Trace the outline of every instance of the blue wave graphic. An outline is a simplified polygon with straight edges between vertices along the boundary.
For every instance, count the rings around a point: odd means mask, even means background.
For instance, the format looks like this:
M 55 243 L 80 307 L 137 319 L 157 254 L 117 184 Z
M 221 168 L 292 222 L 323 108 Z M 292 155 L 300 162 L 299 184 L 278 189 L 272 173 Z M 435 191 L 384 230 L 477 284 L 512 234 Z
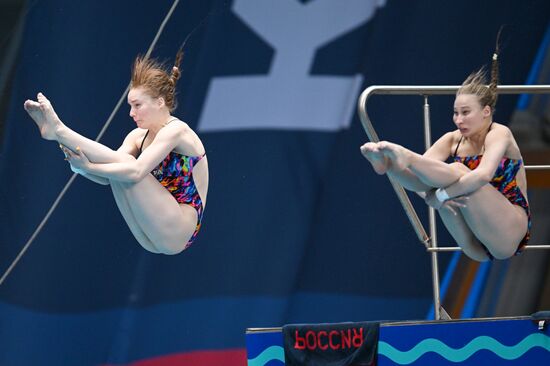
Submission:
M 248 366 L 261 366 L 265 365 L 268 361 L 279 360 L 284 364 L 285 361 L 284 356 L 284 349 L 280 346 L 271 346 L 262 351 L 258 356 L 253 359 L 248 359 Z
M 414 362 L 423 355 L 429 352 L 433 352 L 452 362 L 462 362 L 478 351 L 483 350 L 488 350 L 494 353 L 502 359 L 511 360 L 515 360 L 534 347 L 540 347 L 550 352 L 550 337 L 540 333 L 531 334 L 514 346 L 505 346 L 493 338 L 488 336 L 481 336 L 477 337 L 463 347 L 456 349 L 450 347 L 439 340 L 432 338 L 425 339 L 408 351 L 402 351 L 398 350 L 386 342 L 379 342 L 378 350 L 378 354 L 386 356 L 394 362 L 401 365 L 407 365 Z

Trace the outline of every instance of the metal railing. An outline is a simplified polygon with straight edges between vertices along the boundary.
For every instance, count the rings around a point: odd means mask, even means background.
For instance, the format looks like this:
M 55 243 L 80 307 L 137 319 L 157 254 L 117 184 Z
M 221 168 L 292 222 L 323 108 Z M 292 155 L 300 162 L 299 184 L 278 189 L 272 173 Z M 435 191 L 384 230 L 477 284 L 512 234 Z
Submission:
M 361 93 L 358 102 L 358 112 L 361 122 L 370 141 L 375 142 L 380 141 L 367 112 L 367 103 L 370 97 L 375 94 L 388 95 L 415 95 L 422 96 L 424 100 L 423 111 L 425 148 L 428 149 L 431 145 L 430 107 L 428 101 L 428 96 L 439 95 L 454 95 L 460 86 L 370 86 Z M 440 294 L 438 261 L 437 252 L 460 251 L 461 247 L 438 247 L 437 243 L 436 222 L 436 214 L 433 208 L 429 207 L 429 236 L 426 232 L 403 187 L 388 176 L 393 187 L 419 239 L 425 246 L 427 250 L 431 255 L 432 277 L 435 319 L 440 320 L 444 311 L 441 305 Z M 550 85 L 535 85 L 531 86 L 513 85 L 502 85 L 497 88 L 498 94 L 550 94 Z M 528 245 L 523 249 L 530 250 L 536 249 L 550 250 L 550 245 Z M 528 170 L 550 170 L 550 165 L 524 166 Z

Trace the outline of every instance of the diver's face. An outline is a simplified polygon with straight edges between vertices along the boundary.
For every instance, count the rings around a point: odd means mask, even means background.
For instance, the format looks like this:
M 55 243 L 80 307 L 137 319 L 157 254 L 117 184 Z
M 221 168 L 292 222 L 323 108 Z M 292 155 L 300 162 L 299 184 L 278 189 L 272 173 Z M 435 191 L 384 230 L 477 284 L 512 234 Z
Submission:
M 130 106 L 130 110 L 129 114 L 140 128 L 149 129 L 156 120 L 157 122 L 161 109 L 163 105 L 162 98 L 154 98 L 143 88 L 139 87 L 137 88 L 132 88 L 128 94 L 128 103 Z
M 491 113 L 491 108 L 488 106 L 482 107 L 480 104 L 477 96 L 473 94 L 461 94 L 456 97 L 454 104 L 453 120 L 456 126 L 460 131 L 463 136 L 467 137 L 477 133 L 485 128 L 487 123 L 486 119 L 490 119 Z

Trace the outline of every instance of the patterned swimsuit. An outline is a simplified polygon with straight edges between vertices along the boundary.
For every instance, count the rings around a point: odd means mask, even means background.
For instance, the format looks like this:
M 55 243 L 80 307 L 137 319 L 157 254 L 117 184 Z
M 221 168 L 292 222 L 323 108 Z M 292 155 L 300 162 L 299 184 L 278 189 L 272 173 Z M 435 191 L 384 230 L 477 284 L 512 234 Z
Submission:
M 203 215 L 203 204 L 194 181 L 192 172 L 194 167 L 206 154 L 199 156 L 187 156 L 172 151 L 166 157 L 151 173 L 159 182 L 163 186 L 169 191 L 179 204 L 186 204 L 192 206 L 197 212 L 197 224 L 194 232 L 184 248 L 187 249 L 194 241 L 200 229 Z M 139 152 L 141 153 L 144 141 L 150 131 L 147 131 L 141 145 Z
M 528 228 L 524 237 L 517 247 L 516 254 L 519 254 L 530 238 L 531 216 L 528 202 L 517 184 L 516 176 L 523 163 L 521 159 L 512 159 L 503 157 L 500 162 L 490 183 L 513 204 L 522 207 L 526 212 L 528 219 Z M 458 144 L 452 159 L 456 162 L 460 162 L 472 170 L 476 169 L 479 165 L 483 155 L 478 155 L 461 157 L 456 155 L 458 148 Z M 485 247 L 487 253 L 492 260 L 493 258 Z

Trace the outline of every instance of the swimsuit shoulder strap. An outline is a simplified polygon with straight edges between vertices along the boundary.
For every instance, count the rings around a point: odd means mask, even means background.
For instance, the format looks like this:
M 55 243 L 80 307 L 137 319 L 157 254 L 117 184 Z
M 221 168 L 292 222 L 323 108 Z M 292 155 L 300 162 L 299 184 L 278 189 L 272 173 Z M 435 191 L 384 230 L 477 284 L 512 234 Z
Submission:
M 149 131 L 148 129 L 141 143 L 139 150 L 139 154 L 141 154 L 144 143 L 145 140 L 148 135 Z
M 453 154 L 453 158 L 457 156 L 457 152 L 461 142 L 462 142 L 463 136 L 461 136 L 459 141 L 457 145 Z

